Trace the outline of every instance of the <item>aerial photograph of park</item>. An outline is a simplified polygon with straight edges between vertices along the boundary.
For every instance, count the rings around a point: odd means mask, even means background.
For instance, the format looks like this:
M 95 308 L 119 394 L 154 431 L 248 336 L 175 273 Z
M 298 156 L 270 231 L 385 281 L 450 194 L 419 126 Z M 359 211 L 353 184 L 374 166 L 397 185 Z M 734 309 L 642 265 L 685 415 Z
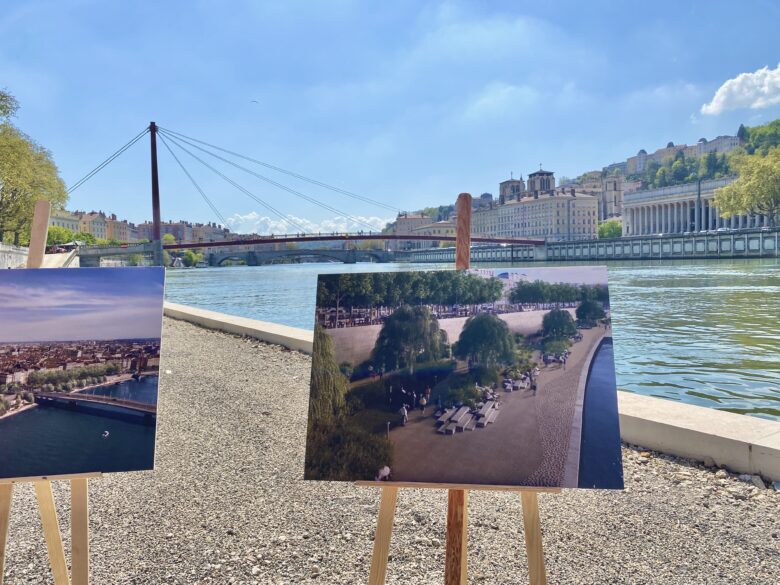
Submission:
M 623 488 L 607 270 L 600 266 L 554 268 L 504 268 L 319 275 L 318 284 L 305 471 L 306 479 L 503 486 Z
M 0 478 L 14 478 L 153 469 L 154 459 L 164 279 L 164 269 L 157 267 L 18 270 L 0 271 Z

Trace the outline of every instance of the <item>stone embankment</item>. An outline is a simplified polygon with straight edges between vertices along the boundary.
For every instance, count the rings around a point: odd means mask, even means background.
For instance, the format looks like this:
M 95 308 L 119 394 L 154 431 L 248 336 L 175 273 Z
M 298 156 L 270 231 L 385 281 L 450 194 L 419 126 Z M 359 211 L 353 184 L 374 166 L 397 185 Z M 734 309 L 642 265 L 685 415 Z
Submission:
M 157 468 L 154 472 L 117 474 L 90 481 L 92 582 L 98 584 L 351 584 L 367 582 L 380 490 L 343 483 L 302 482 L 310 358 L 300 353 L 166 319 L 160 391 Z M 780 494 L 771 487 L 761 487 L 758 480 L 625 445 L 623 452 L 627 487 L 624 492 L 569 490 L 539 497 L 549 582 L 572 584 L 749 584 L 774 582 L 780 571 Z M 527 583 L 519 496 L 513 493 L 473 492 L 469 499 L 469 582 L 496 585 Z M 388 576 L 389 584 L 441 584 L 443 580 L 446 495 L 443 491 L 405 489 L 399 495 Z M 52 583 L 32 485 L 15 487 L 5 584 Z M 54 483 L 62 528 L 68 530 L 69 499 L 65 482 Z

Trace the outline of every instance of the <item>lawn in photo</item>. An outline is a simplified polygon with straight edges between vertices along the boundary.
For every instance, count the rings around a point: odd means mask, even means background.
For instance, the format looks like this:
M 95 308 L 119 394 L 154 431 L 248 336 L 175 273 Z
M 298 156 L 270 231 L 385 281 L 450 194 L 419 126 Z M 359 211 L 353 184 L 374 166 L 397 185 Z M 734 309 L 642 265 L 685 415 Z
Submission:
M 109 268 L 0 270 L 0 478 L 14 478 L 153 469 L 154 460 L 164 280 L 164 269 L 157 267 Z
M 318 283 L 305 470 L 306 479 L 502 486 L 623 488 L 607 274 L 605 266 L 551 268 L 487 269 L 319 275 Z

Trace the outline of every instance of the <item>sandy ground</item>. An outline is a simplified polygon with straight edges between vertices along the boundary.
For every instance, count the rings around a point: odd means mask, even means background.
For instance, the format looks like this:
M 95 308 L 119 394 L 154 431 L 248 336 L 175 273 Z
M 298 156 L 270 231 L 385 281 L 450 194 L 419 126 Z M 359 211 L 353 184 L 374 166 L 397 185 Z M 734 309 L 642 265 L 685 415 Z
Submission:
M 393 477 L 398 481 L 413 481 L 447 483 L 481 483 L 493 485 L 519 485 L 562 486 L 580 372 L 590 349 L 603 337 L 604 329 L 583 330 L 583 340 L 574 345 L 565 371 L 558 365 L 543 367 L 539 376 L 537 393 L 534 397 L 530 390 L 510 393 L 500 392 L 502 404 L 498 419 L 484 428 L 447 435 L 437 434 L 430 408 L 426 417 L 418 410 L 412 412 L 408 426 L 395 428 L 390 434 L 394 447 Z
M 90 481 L 92 584 L 165 585 L 221 584 L 256 585 L 324 584 L 349 585 L 367 582 L 380 490 L 343 483 L 302 481 L 310 362 L 308 356 L 165 319 L 156 471 L 116 474 Z M 780 493 L 752 486 L 723 471 L 717 473 L 689 462 L 623 448 L 627 491 L 565 490 L 559 495 L 540 495 L 540 510 L 549 584 L 751 585 L 776 582 L 780 569 Z M 514 585 L 528 583 L 519 499 L 514 493 L 472 492 L 469 498 L 469 584 Z M 447 493 L 439 490 L 403 489 L 399 493 L 387 580 L 390 585 L 442 585 Z M 32 485 L 15 487 L 4 583 L 13 585 L 52 584 Z M 66 482 L 54 482 L 62 530 L 68 531 L 69 494 Z
M 348 362 L 356 365 L 369 358 L 381 329 L 383 325 L 368 325 L 364 326 L 326 330 L 333 340 L 337 363 Z M 544 310 L 502 314 L 498 316 L 507 323 L 512 331 L 524 335 L 533 335 L 541 328 L 543 316 L 551 309 Z M 468 317 L 459 317 L 439 320 L 440 328 L 446 332 L 450 343 L 457 341 Z M 573 316 L 575 309 L 567 309 Z

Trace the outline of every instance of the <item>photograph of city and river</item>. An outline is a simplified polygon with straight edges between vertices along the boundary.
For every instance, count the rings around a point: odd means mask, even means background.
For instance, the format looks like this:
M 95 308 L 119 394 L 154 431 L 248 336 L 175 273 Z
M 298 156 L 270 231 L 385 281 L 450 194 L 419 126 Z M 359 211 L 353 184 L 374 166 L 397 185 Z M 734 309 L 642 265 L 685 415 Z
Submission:
M 0 477 L 7 478 L 152 469 L 154 464 L 164 272 L 160 267 L 142 268 L 97 268 L 0 271 L 0 446 Z
M 587 266 L 572 268 L 482 269 L 463 271 L 380 272 L 319 275 L 318 284 L 305 474 L 307 479 L 414 482 L 477 485 L 622 488 L 622 479 L 615 376 L 612 355 L 610 306 L 606 267 Z

